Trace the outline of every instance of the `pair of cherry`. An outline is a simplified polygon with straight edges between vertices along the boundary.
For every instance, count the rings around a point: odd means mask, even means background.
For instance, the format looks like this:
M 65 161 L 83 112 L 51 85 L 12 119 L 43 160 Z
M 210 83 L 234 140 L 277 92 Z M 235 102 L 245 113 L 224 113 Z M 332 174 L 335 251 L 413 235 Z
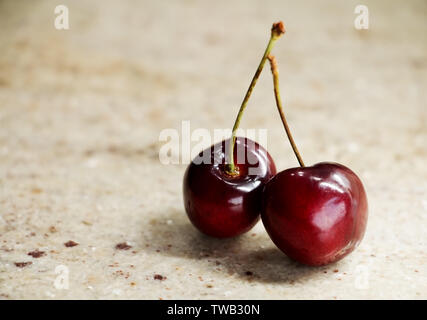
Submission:
M 285 31 L 283 22 L 273 24 L 270 40 L 243 102 L 233 128 L 232 137 L 205 150 L 188 166 L 184 177 L 183 188 L 185 208 L 190 220 L 201 232 L 216 238 L 224 238 L 237 236 L 250 230 L 258 221 L 261 215 L 264 226 L 273 242 L 289 257 L 301 263 L 314 266 L 329 264 L 342 258 L 354 250 L 363 238 L 367 221 L 367 200 L 365 191 L 361 181 L 354 172 L 341 164 L 324 162 L 309 167 L 305 166 L 293 140 L 283 112 L 279 89 L 277 65 L 274 57 L 269 55 L 274 43 Z M 274 89 L 277 107 L 292 147 L 301 167 L 288 169 L 276 174 L 276 169 L 273 159 L 262 146 L 246 138 L 236 137 L 236 131 L 250 95 L 267 59 L 269 60 L 273 76 Z

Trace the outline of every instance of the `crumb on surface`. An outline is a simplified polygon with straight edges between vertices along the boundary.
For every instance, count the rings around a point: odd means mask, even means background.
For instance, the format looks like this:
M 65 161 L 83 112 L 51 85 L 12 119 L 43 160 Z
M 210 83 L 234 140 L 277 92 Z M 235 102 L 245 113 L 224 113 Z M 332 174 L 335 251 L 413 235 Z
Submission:
M 65 247 L 73 247 L 79 245 L 79 243 L 75 242 L 71 240 L 65 243 L 64 244 Z
M 116 249 L 121 250 L 128 250 L 132 248 L 133 247 L 126 242 L 122 242 L 124 243 L 118 243 L 115 247 Z
M 161 281 L 166 279 L 166 277 L 159 274 L 155 274 L 153 278 L 156 280 L 160 280 Z
M 126 272 L 122 270 L 117 270 L 111 274 L 113 274 L 113 275 L 117 276 L 121 276 L 125 278 L 126 279 L 128 279 L 130 277 L 130 273 L 128 272 Z
M 40 251 L 37 249 L 33 251 L 28 253 L 27 255 L 32 256 L 34 258 L 39 258 L 46 255 L 47 254 L 43 251 Z
M 14 263 L 16 267 L 21 268 L 23 268 L 27 266 L 32 264 L 32 262 L 16 262 Z

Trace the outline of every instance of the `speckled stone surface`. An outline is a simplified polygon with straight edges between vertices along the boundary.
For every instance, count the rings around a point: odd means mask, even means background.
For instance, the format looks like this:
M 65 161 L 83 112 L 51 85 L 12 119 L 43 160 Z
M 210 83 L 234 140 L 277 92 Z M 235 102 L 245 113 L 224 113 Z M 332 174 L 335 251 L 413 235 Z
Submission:
M 28 1 L 0 1 L 0 299 L 206 299 L 352 299 L 427 298 L 427 253 L 426 247 L 427 191 L 427 5 L 425 1 L 369 1 L 370 30 L 358 31 L 353 28 L 355 1 L 232 1 L 116 1 L 60 1 L 70 9 L 70 31 L 57 31 L 53 25 L 56 1 Z M 229 128 L 267 41 L 271 22 L 284 19 L 288 31 L 274 49 L 281 73 L 281 83 L 290 125 L 306 163 L 311 164 L 325 160 L 343 163 L 360 175 L 367 189 L 370 211 L 367 233 L 359 249 L 337 264 L 319 268 L 304 267 L 291 261 L 274 247 L 260 222 L 250 233 L 236 239 L 216 240 L 200 235 L 190 224 L 183 209 L 181 187 L 185 165 L 162 165 L 159 161 L 159 134 L 163 128 L 181 129 L 181 120 L 191 120 L 191 128 Z M 242 122 L 242 128 L 268 129 L 268 148 L 280 170 L 297 165 L 282 128 L 275 107 L 270 73 L 264 71 Z

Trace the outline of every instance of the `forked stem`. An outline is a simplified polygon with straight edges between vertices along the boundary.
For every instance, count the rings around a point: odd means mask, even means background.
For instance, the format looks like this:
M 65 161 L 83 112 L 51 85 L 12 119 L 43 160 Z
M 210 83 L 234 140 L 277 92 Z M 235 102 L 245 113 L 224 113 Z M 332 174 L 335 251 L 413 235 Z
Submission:
M 274 91 L 277 108 L 279 112 L 281 119 L 287 135 L 293 150 L 296 156 L 301 167 L 305 166 L 301 156 L 297 148 L 293 138 L 286 119 L 283 109 L 280 95 L 279 82 L 279 75 L 278 71 L 277 62 L 274 56 L 270 55 L 267 57 L 270 63 L 272 75 L 273 75 Z
M 242 116 L 252 92 L 261 73 L 265 64 L 266 60 L 270 53 L 277 39 L 279 39 L 281 35 L 285 33 L 284 23 L 280 21 L 272 26 L 270 39 L 266 48 L 264 54 L 254 75 L 244 98 L 238 113 L 233 127 L 232 134 L 230 141 L 229 150 L 229 162 L 226 168 L 227 174 L 234 176 L 239 174 L 236 168 L 234 161 L 234 148 L 236 140 L 236 133 L 241 121 Z

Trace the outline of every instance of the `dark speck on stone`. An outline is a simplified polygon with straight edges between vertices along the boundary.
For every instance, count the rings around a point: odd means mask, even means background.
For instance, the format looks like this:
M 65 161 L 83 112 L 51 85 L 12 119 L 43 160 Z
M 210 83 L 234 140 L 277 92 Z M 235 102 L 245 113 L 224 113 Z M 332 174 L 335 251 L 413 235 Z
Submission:
M 32 264 L 32 262 L 16 262 L 14 263 L 16 267 L 21 268 L 23 268 L 27 266 Z
M 45 255 L 45 252 L 44 251 L 34 250 L 36 251 L 29 252 L 28 255 L 33 257 L 34 258 L 39 258 Z
M 124 243 L 120 243 L 115 246 L 116 249 L 121 250 L 128 250 L 132 248 L 133 247 L 126 242 L 122 242 Z
M 69 241 L 65 243 L 64 242 L 65 247 L 73 247 L 79 245 L 79 244 L 71 240 Z

